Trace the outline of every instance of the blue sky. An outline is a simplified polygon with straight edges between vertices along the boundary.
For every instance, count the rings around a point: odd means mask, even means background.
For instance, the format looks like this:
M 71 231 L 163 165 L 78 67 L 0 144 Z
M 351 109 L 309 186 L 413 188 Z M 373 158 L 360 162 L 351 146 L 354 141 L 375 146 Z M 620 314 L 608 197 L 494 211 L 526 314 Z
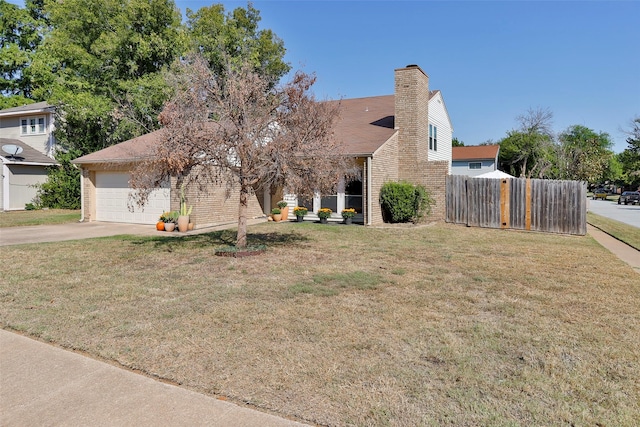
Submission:
M 284 42 L 287 52 L 285 59 L 293 68 L 316 73 L 318 79 L 314 91 L 319 99 L 350 98 L 392 94 L 394 87 L 394 69 L 416 63 L 430 76 L 430 88 L 442 91 L 454 128 L 454 136 L 469 146 L 489 140 L 497 141 L 517 125 L 515 118 L 531 109 L 548 109 L 554 113 L 553 129 L 558 133 L 575 124 L 584 125 L 598 132 L 607 132 L 613 140 L 615 153 L 627 147 L 622 129 L 630 129 L 630 121 L 640 113 L 640 1 L 491 1 L 292 1 L 253 0 L 262 18 L 260 28 L 273 30 Z M 246 6 L 246 1 L 175 0 L 181 12 L 221 2 L 227 11 Z
M 253 0 L 262 18 L 260 28 L 272 29 L 284 42 L 287 52 L 285 59 L 296 69 L 317 73 L 318 80 L 314 90 L 319 98 L 350 98 L 392 94 L 394 89 L 394 69 L 416 63 L 430 76 L 430 88 L 442 91 L 454 128 L 454 135 L 468 145 L 475 145 L 488 140 L 499 140 L 516 125 L 515 118 L 531 109 L 550 109 L 554 115 L 554 131 L 559 132 L 574 124 L 609 133 L 615 143 L 614 152 L 626 149 L 625 136 L 620 129 L 630 129 L 629 122 L 640 113 L 640 2 L 556 2 L 370 1 L 285 1 Z M 187 7 L 196 10 L 213 2 L 198 0 L 177 0 L 176 4 L 184 13 Z M 222 1 L 227 11 L 246 6 L 248 2 Z

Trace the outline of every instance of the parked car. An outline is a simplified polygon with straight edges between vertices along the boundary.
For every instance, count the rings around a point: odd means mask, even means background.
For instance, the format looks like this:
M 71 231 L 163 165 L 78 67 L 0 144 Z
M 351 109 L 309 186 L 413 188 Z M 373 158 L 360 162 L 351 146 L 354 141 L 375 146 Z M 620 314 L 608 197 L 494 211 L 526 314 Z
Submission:
M 628 205 L 629 203 L 634 204 L 640 204 L 640 192 L 636 191 L 626 191 L 621 194 L 621 195 L 618 200 L 618 204 L 623 204 Z
M 593 191 L 593 198 L 594 200 L 599 199 L 606 200 L 606 198 L 608 194 L 607 190 L 603 188 L 598 188 Z

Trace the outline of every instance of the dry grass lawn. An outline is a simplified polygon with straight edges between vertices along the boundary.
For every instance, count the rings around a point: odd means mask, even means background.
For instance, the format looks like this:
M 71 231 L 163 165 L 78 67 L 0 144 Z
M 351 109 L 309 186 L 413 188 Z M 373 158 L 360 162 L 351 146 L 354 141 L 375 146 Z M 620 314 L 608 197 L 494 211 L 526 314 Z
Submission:
M 576 425 L 633 426 L 640 418 L 640 276 L 588 236 L 568 236 L 471 228 L 441 223 L 420 227 L 371 228 L 303 223 L 268 223 L 250 228 L 250 243 L 266 243 L 270 249 L 263 255 L 238 259 L 214 256 L 214 248 L 233 238 L 233 231 L 178 238 L 123 237 L 2 248 L 1 265 L 20 258 L 21 269 L 4 269 L 0 283 L 0 325 L 210 394 L 310 423 L 334 426 L 397 426 Z
M 80 210 L 48 209 L 43 210 L 5 211 L 0 211 L 0 228 L 6 227 L 23 226 L 29 226 L 47 224 L 58 224 L 76 222 L 80 220 Z

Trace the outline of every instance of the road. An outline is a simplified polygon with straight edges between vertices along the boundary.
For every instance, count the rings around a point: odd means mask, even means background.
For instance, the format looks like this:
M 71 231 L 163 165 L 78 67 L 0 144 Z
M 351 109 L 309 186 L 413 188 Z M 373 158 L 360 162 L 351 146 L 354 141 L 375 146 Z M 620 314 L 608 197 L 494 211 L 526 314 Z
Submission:
M 595 200 L 589 199 L 588 201 L 587 210 L 598 215 L 612 219 L 640 228 L 640 205 L 625 205 L 623 204 L 619 205 L 615 202 L 603 200 Z

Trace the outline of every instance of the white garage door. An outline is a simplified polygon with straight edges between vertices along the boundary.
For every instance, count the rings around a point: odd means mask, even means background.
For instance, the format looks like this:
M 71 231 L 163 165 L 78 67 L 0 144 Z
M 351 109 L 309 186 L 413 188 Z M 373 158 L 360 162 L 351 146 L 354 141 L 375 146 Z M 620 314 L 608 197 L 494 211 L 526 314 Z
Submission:
M 139 207 L 130 201 L 129 194 L 131 190 L 128 183 L 130 177 L 130 173 L 120 172 L 96 172 L 96 220 L 101 221 L 147 224 L 155 224 L 162 213 L 170 210 L 170 192 L 167 185 L 162 188 L 153 191 L 144 207 Z M 129 204 L 133 204 L 133 211 L 129 210 Z

